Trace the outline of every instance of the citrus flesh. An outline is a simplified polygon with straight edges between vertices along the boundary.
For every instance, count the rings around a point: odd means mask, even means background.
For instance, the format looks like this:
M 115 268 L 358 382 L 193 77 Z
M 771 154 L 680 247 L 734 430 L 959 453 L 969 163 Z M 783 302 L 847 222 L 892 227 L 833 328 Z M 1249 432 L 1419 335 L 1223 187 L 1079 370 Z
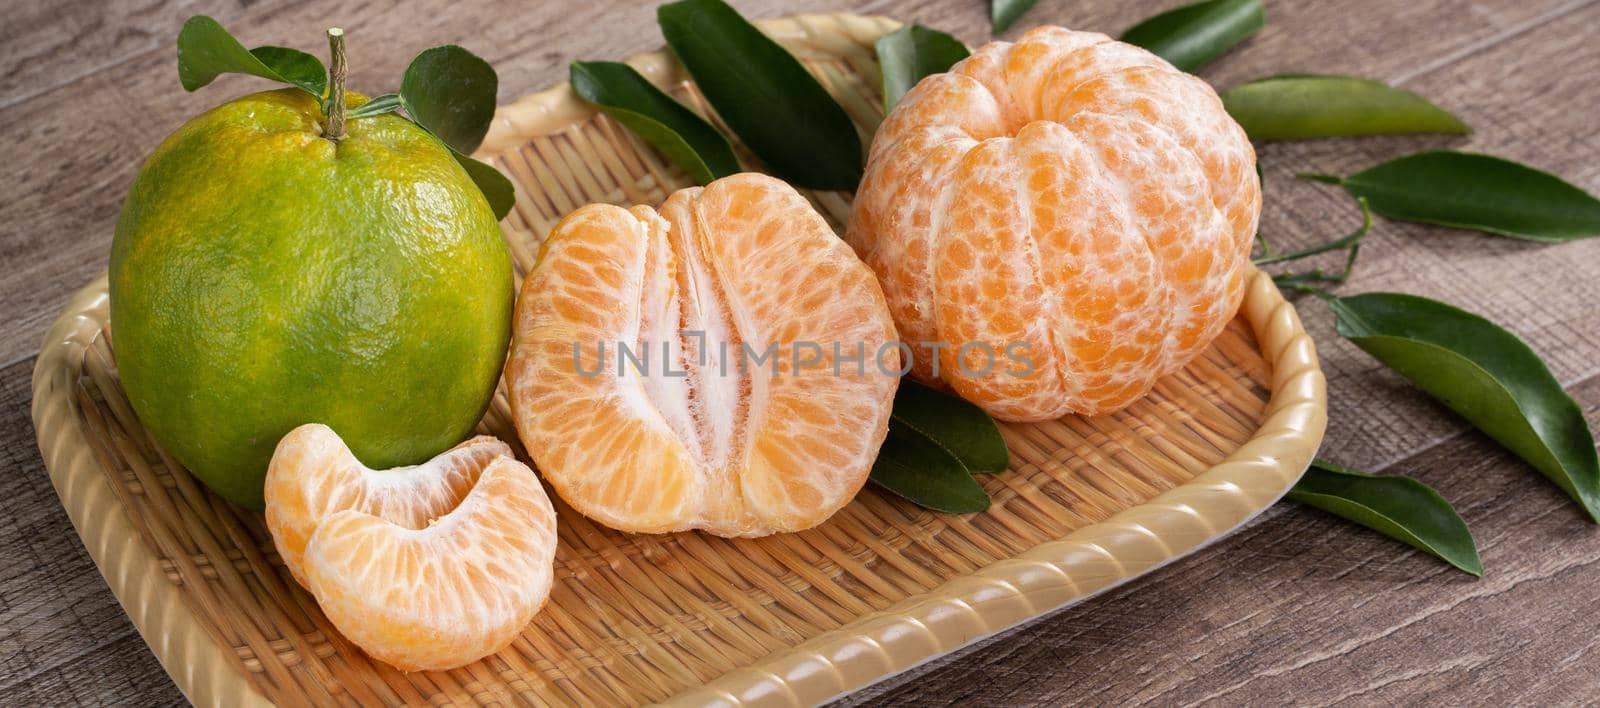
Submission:
M 722 536 L 755 536 L 814 527 L 847 503 L 864 483 L 886 430 L 897 378 L 878 369 L 899 370 L 899 350 L 891 346 L 895 332 L 877 281 L 804 198 L 783 182 L 760 174 L 739 174 L 675 193 L 660 208 L 589 205 L 570 214 L 553 229 L 518 296 L 506 378 L 514 422 L 525 446 L 551 487 L 578 511 L 616 529 L 645 533 L 700 529 Z M 642 351 L 646 366 L 633 363 Z
M 262 481 L 275 443 L 298 424 L 320 421 L 340 431 L 360 459 L 379 468 L 420 462 L 462 440 L 478 421 L 491 398 L 507 343 L 513 288 L 509 256 L 490 207 L 444 145 L 410 122 L 390 114 L 350 120 L 339 142 L 323 138 L 317 99 L 296 89 L 246 95 L 190 120 L 157 148 L 135 179 L 119 219 L 109 267 L 113 342 L 122 383 L 141 422 L 171 455 L 221 495 L 244 506 L 262 507 Z
M 490 437 L 476 437 L 418 466 L 375 471 L 362 465 L 329 427 L 308 424 L 292 431 L 277 447 L 266 483 L 266 519 L 279 553 L 340 633 L 377 659 L 403 670 L 445 670 L 470 663 L 504 648 L 543 606 L 551 590 L 556 539 L 556 515 L 534 472 L 513 458 L 507 445 Z
M 1045 26 L 1026 33 L 1018 42 L 990 42 L 947 72 L 926 77 L 896 105 L 874 138 L 845 238 L 878 275 L 903 340 L 947 344 L 941 347 L 913 346 L 912 376 L 945 385 L 1000 419 L 1026 421 L 1118 411 L 1150 390 L 1157 379 L 1179 369 L 1208 346 L 1240 306 L 1261 199 L 1253 148 L 1210 87 L 1145 50 L 1096 34 Z M 995 358 L 1009 348 L 1018 358 Z
M 344 509 L 355 509 L 412 529 L 425 528 L 429 522 L 456 507 L 476 483 L 484 467 L 495 458 L 513 455 L 506 443 L 489 436 L 476 436 L 419 465 L 374 470 L 362 464 L 332 429 L 316 423 L 296 427 L 278 443 L 265 480 L 265 521 L 284 564 L 302 585 L 307 584 L 302 559 L 312 534 L 326 517 Z

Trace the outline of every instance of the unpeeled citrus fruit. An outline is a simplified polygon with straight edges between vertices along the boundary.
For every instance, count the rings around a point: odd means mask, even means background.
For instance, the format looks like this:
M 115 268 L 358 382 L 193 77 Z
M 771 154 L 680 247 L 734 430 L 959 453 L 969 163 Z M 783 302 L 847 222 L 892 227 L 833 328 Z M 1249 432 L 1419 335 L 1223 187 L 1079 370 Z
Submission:
M 1158 378 L 1181 368 L 1217 336 L 1240 304 L 1261 199 L 1252 146 L 1209 86 L 1143 49 L 1096 34 L 1040 26 L 1014 43 L 990 42 L 946 73 L 926 77 L 896 105 L 875 136 L 846 237 L 879 276 L 902 338 L 913 344 L 913 374 L 924 381 L 941 381 L 1000 419 L 1031 420 L 1115 411 L 1146 393 Z
M 290 432 L 277 446 L 266 481 L 266 521 L 280 555 L 293 574 L 309 590 L 337 630 L 374 657 L 404 670 L 443 670 L 467 664 L 505 647 L 543 605 L 551 589 L 556 538 L 555 513 L 534 472 L 514 458 L 504 442 L 478 436 L 418 466 L 373 471 L 360 463 L 330 427 L 306 424 Z
M 158 147 L 135 178 L 122 210 L 111 252 L 109 285 L 115 349 L 121 381 L 141 422 L 173 457 L 220 494 L 239 505 L 262 507 L 262 483 L 275 443 L 297 425 L 318 421 L 335 427 L 364 462 L 381 467 L 422 462 L 469 434 L 493 396 L 508 339 L 514 285 L 508 252 L 487 201 L 444 144 L 410 121 L 391 114 L 350 119 L 338 142 L 323 137 L 318 99 L 295 88 L 249 95 L 214 108 L 183 125 Z M 365 100 L 351 93 L 352 107 Z
M 513 417 L 523 443 L 552 488 L 577 510 L 613 528 L 641 533 L 699 529 L 723 536 L 754 536 L 813 527 L 847 503 L 863 484 L 885 435 L 900 361 L 891 320 L 877 281 L 804 198 L 778 179 L 743 173 L 675 193 L 659 209 L 589 204 L 556 225 L 518 296 L 506 376 Z

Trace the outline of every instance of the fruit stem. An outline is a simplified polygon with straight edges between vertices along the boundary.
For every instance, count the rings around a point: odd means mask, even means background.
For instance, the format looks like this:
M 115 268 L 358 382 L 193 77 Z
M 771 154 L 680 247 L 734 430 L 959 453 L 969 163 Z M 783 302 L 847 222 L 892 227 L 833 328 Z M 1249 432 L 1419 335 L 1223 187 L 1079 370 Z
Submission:
M 344 32 L 341 28 L 336 27 L 327 29 L 331 55 L 329 93 L 324 106 L 325 115 L 324 136 L 336 142 L 344 136 L 345 109 L 345 92 L 344 87 L 347 74 L 347 66 L 344 48 Z

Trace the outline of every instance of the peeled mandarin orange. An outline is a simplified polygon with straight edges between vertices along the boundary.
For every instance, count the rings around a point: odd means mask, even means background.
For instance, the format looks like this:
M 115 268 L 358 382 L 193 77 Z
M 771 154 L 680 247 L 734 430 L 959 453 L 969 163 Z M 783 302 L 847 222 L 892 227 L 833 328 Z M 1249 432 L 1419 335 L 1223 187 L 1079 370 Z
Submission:
M 280 442 L 270 463 L 265 490 L 267 524 L 281 557 L 339 631 L 373 657 L 404 670 L 443 670 L 471 663 L 506 646 L 542 607 L 550 592 L 556 543 L 555 511 L 533 471 L 513 458 L 507 445 L 490 437 L 475 437 L 421 465 L 375 471 L 362 465 L 332 430 L 319 424 L 295 428 Z
M 1179 369 L 1210 344 L 1239 308 L 1261 201 L 1252 145 L 1209 86 L 1143 49 L 1096 34 L 1046 26 L 1029 31 L 1017 43 L 990 42 L 946 73 L 926 77 L 894 108 L 875 135 L 846 238 L 878 275 L 901 335 L 913 350 L 912 376 L 931 383 L 943 383 L 998 418 L 1025 421 L 1117 411 L 1151 390 L 1157 379 Z
M 894 329 L 878 282 L 805 199 L 789 186 L 765 175 L 739 174 L 675 193 L 659 209 L 591 204 L 572 213 L 553 229 L 517 298 L 506 378 L 513 417 L 523 443 L 552 488 L 578 511 L 613 528 L 640 533 L 700 529 L 722 536 L 758 536 L 813 527 L 847 504 L 863 484 L 884 438 L 900 365 Z

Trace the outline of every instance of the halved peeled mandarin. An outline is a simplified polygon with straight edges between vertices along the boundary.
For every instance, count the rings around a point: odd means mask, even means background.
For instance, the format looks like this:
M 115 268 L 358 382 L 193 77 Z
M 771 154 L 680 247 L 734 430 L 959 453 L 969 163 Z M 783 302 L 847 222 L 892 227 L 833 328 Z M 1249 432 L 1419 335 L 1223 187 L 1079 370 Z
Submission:
M 551 588 L 556 537 L 555 513 L 534 472 L 513 457 L 508 445 L 489 437 L 475 437 L 421 465 L 374 471 L 361 464 L 333 431 L 322 425 L 304 425 L 290 432 L 277 446 L 269 468 L 265 490 L 267 526 L 285 563 L 341 633 L 373 657 L 404 670 L 441 670 L 463 666 L 505 647 L 544 605 Z
M 755 536 L 814 527 L 849 502 L 865 481 L 885 434 L 901 361 L 892 322 L 876 279 L 802 196 L 778 179 L 742 173 L 672 194 L 660 208 L 589 205 L 570 214 L 553 229 L 517 300 L 506 377 L 513 418 L 526 449 L 553 489 L 578 511 L 613 528 L 639 533 L 700 529 L 722 536 Z
M 1040 421 L 1068 414 L 1102 414 L 1121 409 L 1150 390 L 1157 379 L 1182 367 L 1211 343 L 1241 303 L 1261 198 L 1252 145 L 1209 86 L 1147 51 L 1102 35 L 1046 26 L 1032 30 L 1016 42 L 990 42 L 946 73 L 926 77 L 896 105 L 875 136 L 845 238 L 879 276 L 902 338 L 915 343 L 912 375 L 929 382 L 942 382 L 998 418 Z

